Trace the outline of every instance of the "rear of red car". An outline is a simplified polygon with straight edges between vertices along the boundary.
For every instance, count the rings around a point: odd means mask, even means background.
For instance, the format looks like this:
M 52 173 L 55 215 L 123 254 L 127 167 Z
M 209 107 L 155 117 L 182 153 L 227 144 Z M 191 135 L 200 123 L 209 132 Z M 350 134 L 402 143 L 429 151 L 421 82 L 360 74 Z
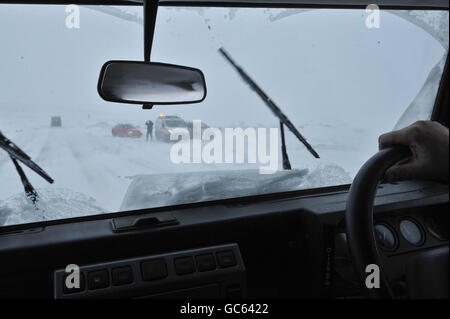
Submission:
M 132 137 L 139 138 L 142 136 L 142 132 L 139 129 L 128 124 L 119 124 L 112 128 L 112 134 L 113 136 L 126 137 Z

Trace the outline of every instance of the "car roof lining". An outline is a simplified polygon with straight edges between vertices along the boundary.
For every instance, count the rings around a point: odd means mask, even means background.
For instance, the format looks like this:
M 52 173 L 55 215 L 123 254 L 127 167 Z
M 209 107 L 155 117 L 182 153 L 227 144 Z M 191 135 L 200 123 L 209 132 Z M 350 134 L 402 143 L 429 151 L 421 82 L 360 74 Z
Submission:
M 252 6 L 256 6 L 263 7 L 265 6 L 286 7 L 365 7 L 372 2 L 365 0 L 282 0 L 280 1 L 270 0 L 197 0 L 193 1 L 189 0 L 159 0 L 160 6 Z M 71 0 L 46 0 L 42 1 L 20 0 L 0 0 L 0 3 L 35 4 L 65 4 L 108 5 L 142 5 L 143 0 Z M 394 8 L 403 9 L 408 8 L 449 9 L 449 0 L 431 0 L 427 1 L 415 0 L 378 0 L 377 5 L 382 8 Z

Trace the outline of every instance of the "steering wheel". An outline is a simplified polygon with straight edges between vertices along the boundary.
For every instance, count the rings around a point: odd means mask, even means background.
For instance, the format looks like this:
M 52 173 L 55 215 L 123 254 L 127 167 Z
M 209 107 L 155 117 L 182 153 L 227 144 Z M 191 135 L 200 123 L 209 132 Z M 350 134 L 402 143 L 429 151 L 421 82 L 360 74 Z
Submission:
M 395 147 L 383 149 L 373 156 L 361 167 L 353 181 L 349 193 L 347 203 L 345 220 L 346 224 L 346 231 L 351 259 L 366 295 L 370 298 L 393 298 L 392 290 L 382 269 L 374 231 L 373 214 L 373 207 L 375 195 L 379 183 L 387 169 L 400 161 L 409 158 L 411 154 L 410 148 L 403 146 L 397 146 Z M 366 267 L 370 264 L 374 264 L 378 266 L 380 270 L 380 288 L 367 288 L 365 284 L 366 276 Z

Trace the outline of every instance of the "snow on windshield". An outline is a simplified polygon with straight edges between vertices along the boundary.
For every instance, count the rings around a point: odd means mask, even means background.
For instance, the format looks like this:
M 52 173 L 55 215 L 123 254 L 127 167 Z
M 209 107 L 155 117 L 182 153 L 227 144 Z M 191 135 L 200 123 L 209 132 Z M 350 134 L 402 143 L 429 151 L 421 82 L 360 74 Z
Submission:
M 19 176 L 6 153 L 0 150 L 0 225 L 6 225 L 200 201 L 282 191 L 348 184 L 364 161 L 377 151 L 377 135 L 415 120 L 429 118 L 448 48 L 448 12 L 402 11 L 381 13 L 379 30 L 365 27 L 365 10 L 328 10 L 209 8 L 178 8 L 163 7 L 159 9 L 152 56 L 154 61 L 191 66 L 201 69 L 205 74 L 208 91 L 207 98 L 200 104 L 173 106 L 157 106 L 151 110 L 142 110 L 139 106 L 105 102 L 97 94 L 97 81 L 101 66 L 108 60 L 143 60 L 142 7 L 119 7 L 97 6 L 80 7 L 80 28 L 67 28 L 65 6 L 8 5 L 0 4 L 0 88 L 0 131 L 12 140 L 56 180 L 51 186 L 28 169 L 23 169 L 41 197 L 35 207 L 25 199 Z M 169 158 L 172 144 L 163 140 L 167 131 L 157 125 L 156 119 L 162 115 L 177 116 L 185 123 L 198 120 L 222 131 L 226 128 L 279 128 L 279 122 L 260 99 L 242 80 L 217 51 L 223 46 L 278 105 L 322 157 L 316 160 L 290 132 L 286 131 L 287 150 L 293 171 L 281 171 L 281 153 L 278 149 L 280 172 L 260 177 L 256 163 L 212 164 L 201 163 L 175 164 Z M 143 134 L 112 134 L 112 129 L 120 123 L 129 123 Z M 147 120 L 154 121 L 153 139 L 146 140 Z M 51 117 L 61 117 L 61 126 L 51 127 Z

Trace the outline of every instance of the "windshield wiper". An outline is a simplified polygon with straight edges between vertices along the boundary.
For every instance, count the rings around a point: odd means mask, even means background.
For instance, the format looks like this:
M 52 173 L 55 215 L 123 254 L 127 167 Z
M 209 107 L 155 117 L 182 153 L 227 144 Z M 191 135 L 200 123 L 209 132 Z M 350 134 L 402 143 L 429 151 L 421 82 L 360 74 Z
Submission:
M 34 162 L 33 162 L 29 156 L 10 140 L 6 137 L 0 131 L 0 148 L 4 149 L 9 155 L 14 164 L 23 184 L 26 196 L 35 204 L 38 199 L 38 194 L 29 181 L 24 171 L 20 166 L 18 160 L 24 164 L 50 183 L 53 183 L 54 181 L 45 171 Z
M 223 47 L 218 50 L 226 59 L 236 70 L 240 74 L 243 79 L 260 97 L 267 106 L 271 109 L 275 116 L 279 118 L 280 122 L 281 138 L 282 144 L 283 166 L 284 169 L 292 169 L 287 156 L 286 146 L 284 136 L 284 129 L 283 124 L 287 126 L 292 133 L 302 142 L 311 154 L 316 158 L 321 158 L 318 154 L 313 148 L 300 133 L 294 125 L 275 103 L 271 99 L 250 77 L 241 67 L 239 67 L 225 50 Z

